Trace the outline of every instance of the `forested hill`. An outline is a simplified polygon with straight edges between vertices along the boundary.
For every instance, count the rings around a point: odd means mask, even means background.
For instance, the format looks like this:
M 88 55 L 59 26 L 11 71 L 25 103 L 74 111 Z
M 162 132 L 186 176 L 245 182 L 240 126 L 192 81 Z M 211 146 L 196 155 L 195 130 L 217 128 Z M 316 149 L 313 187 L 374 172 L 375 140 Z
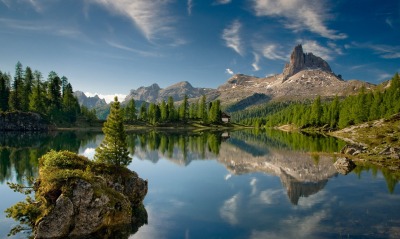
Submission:
M 80 117 L 85 120 L 96 119 L 95 114 L 84 107 L 80 107 L 76 98 L 73 94 L 73 90 L 72 86 L 68 81 L 66 76 L 59 77 L 53 70 L 48 75 L 47 80 L 43 80 L 43 76 L 41 72 L 37 70 L 33 71 L 28 65 L 24 70 L 22 63 L 18 62 L 15 68 L 14 78 L 12 79 L 11 75 L 0 71 L 0 112 L 20 111 L 23 112 L 34 112 L 39 114 L 48 121 L 57 125 L 72 124 Z
M 322 101 L 318 95 L 313 101 L 303 102 L 299 102 L 268 104 L 253 110 L 245 112 L 239 112 L 232 115 L 232 118 L 238 122 L 259 127 L 265 125 L 271 127 L 290 124 L 300 127 L 307 127 L 312 126 L 319 127 L 324 126 L 333 129 L 340 129 L 351 125 L 382 118 L 387 117 L 400 112 L 400 78 L 397 72 L 387 86 L 382 85 L 374 90 L 368 90 L 362 87 L 357 95 L 351 95 L 340 99 L 336 96 L 332 101 Z

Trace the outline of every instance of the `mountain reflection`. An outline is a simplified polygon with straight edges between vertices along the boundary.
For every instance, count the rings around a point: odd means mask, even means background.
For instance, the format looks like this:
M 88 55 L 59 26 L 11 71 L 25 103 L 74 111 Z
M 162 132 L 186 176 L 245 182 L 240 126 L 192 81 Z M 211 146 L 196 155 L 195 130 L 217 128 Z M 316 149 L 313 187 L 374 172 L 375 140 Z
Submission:
M 329 179 L 337 174 L 333 165 L 334 159 L 330 156 L 313 154 L 308 152 L 338 152 L 344 143 L 333 138 L 295 133 L 289 133 L 273 130 L 261 132 L 242 131 L 228 132 L 211 132 L 207 131 L 195 132 L 140 132 L 130 133 L 127 138 L 130 154 L 141 160 L 148 160 L 156 164 L 160 159 L 165 159 L 182 166 L 186 166 L 195 160 L 215 160 L 225 166 L 230 173 L 238 175 L 258 172 L 279 177 L 291 203 L 297 205 L 300 197 L 307 197 L 323 189 Z M 52 134 L 32 133 L 1 133 L 0 138 L 0 183 L 14 179 L 20 183 L 24 177 L 35 177 L 38 172 L 38 158 L 50 150 L 69 150 L 76 153 L 81 152 L 92 158 L 94 150 L 101 141 L 103 136 L 97 133 L 77 132 L 60 132 Z M 389 190 L 393 191 L 394 185 L 398 182 L 385 170 L 384 175 L 387 180 Z M 358 173 L 365 168 L 359 168 L 353 172 Z

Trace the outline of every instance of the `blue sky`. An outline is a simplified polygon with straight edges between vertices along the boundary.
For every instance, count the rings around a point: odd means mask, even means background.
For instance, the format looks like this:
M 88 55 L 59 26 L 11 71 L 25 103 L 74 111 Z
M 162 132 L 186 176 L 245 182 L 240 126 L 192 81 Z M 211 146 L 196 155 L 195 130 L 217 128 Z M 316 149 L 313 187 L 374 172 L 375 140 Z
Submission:
M 9 0 L 0 0 L 0 70 L 13 74 L 16 62 L 20 61 L 24 65 L 41 71 L 46 78 L 51 70 L 68 77 L 75 90 L 103 94 L 128 94 L 130 89 L 157 83 L 163 88 L 180 81 L 188 81 L 197 87 L 216 87 L 222 84 L 233 74 L 240 73 L 262 77 L 281 72 L 294 46 L 301 43 L 305 51 L 311 52 L 327 60 L 334 72 L 342 75 L 344 79 L 358 79 L 376 83 L 389 79 L 396 72 L 400 71 L 400 0 L 207 0 Z

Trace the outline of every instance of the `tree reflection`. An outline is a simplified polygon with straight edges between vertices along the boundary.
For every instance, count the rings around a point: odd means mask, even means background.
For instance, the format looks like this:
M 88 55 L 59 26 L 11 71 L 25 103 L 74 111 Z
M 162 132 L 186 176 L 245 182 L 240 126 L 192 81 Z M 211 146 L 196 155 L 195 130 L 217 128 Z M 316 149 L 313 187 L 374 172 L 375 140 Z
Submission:
M 82 143 L 93 139 L 97 135 L 92 133 L 61 132 L 48 134 L 32 132 L 8 132 L 0 134 L 0 183 L 12 180 L 14 177 L 18 183 L 22 183 L 26 177 L 36 177 L 38 174 L 38 159 L 43 155 L 52 149 L 57 150 L 68 150 L 77 153 Z

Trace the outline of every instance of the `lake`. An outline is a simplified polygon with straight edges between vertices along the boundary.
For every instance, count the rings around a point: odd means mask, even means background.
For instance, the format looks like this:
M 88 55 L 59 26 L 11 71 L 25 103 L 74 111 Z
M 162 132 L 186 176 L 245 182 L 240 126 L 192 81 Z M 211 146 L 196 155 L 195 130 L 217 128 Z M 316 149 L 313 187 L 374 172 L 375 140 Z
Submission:
M 333 138 L 276 131 L 196 132 L 169 133 L 153 131 L 145 133 L 129 133 L 128 140 L 129 150 L 133 159 L 129 167 L 149 182 L 149 190 L 144 202 L 148 217 L 148 223 L 139 228 L 137 232 L 131 234 L 128 238 L 400 238 L 400 190 L 394 177 L 386 170 L 380 170 L 372 166 L 358 167 L 347 175 L 338 174 L 333 164 L 335 160 L 334 152 L 338 152 L 346 144 Z M 12 219 L 6 218 L 4 210 L 19 201 L 23 200 L 24 196 L 9 189 L 5 182 L 22 182 L 26 176 L 36 176 L 38 172 L 38 158 L 51 149 L 59 150 L 66 149 L 93 158 L 95 148 L 99 145 L 103 138 L 103 134 L 78 132 L 61 132 L 49 134 L 24 134 L 2 133 L 0 137 L 0 238 L 29 238 L 28 232 L 6 237 L 10 230 L 18 224 Z

